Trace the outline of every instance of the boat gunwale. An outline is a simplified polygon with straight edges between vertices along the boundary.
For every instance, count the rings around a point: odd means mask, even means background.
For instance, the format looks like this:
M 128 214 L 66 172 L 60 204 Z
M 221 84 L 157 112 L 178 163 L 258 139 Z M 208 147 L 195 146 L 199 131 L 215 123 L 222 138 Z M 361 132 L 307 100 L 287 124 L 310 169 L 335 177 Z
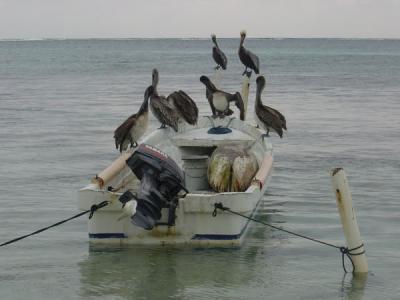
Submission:
M 210 117 L 204 116 L 204 117 L 200 119 L 198 123 L 194 126 L 185 124 L 181 124 L 177 133 L 168 127 L 163 129 L 159 129 L 155 130 L 144 137 L 141 142 L 146 144 L 153 145 L 163 139 L 164 135 L 171 139 L 183 133 L 202 128 L 214 125 L 221 126 L 232 125 L 232 128 L 246 133 L 255 139 L 255 144 L 250 146 L 252 148 L 260 144 L 264 153 L 269 151 L 272 157 L 272 146 L 269 146 L 267 141 L 263 138 L 261 142 L 257 140 L 262 136 L 262 130 L 247 122 L 239 120 L 235 118 L 231 118 L 226 122 L 224 122 L 227 118 L 213 120 L 211 122 Z M 94 177 L 91 179 L 91 183 L 98 185 L 101 190 L 106 184 L 106 183 L 113 180 L 126 166 L 120 160 L 125 160 L 131 156 L 138 148 L 128 150 L 122 153 L 109 165 Z M 116 167 L 113 169 L 113 164 Z

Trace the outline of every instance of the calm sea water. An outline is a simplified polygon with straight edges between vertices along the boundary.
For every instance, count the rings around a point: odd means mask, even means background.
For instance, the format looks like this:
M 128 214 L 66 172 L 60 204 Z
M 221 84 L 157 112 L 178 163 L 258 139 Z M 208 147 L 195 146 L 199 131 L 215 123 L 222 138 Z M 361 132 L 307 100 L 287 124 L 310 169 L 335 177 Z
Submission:
M 283 139 L 273 135 L 275 167 L 271 184 L 256 217 L 264 221 L 339 245 L 345 244 L 328 171 L 333 167 L 343 166 L 348 174 L 361 232 L 366 246 L 370 272 L 366 277 L 344 276 L 338 251 L 252 223 L 245 244 L 239 249 L 204 249 L 160 247 L 89 247 L 85 217 L 0 249 L 0 299 L 352 299 L 398 299 L 400 295 L 399 281 L 400 275 L 400 204 L 399 200 L 400 144 L 400 41 L 390 40 L 261 39 L 247 41 L 246 46 L 260 56 L 262 73 L 266 75 L 267 85 L 262 100 L 284 113 L 287 119 L 289 131 Z M 77 213 L 77 190 L 86 184 L 91 177 L 110 163 L 118 154 L 114 147 L 113 131 L 128 115 L 137 110 L 142 100 L 145 87 L 150 84 L 152 67 L 160 70 L 160 92 L 167 94 L 178 88 L 186 91 L 199 103 L 201 114 L 210 114 L 199 75 L 212 75 L 211 41 L 205 40 L 65 40 L 61 41 L 0 41 L 0 242 L 25 234 Z M 225 90 L 234 91 L 240 88 L 242 67 L 236 54 L 238 39 L 227 39 L 219 41 L 228 56 L 228 70 L 222 79 Z M 254 99 L 255 81 L 252 77 L 250 100 L 251 112 Z

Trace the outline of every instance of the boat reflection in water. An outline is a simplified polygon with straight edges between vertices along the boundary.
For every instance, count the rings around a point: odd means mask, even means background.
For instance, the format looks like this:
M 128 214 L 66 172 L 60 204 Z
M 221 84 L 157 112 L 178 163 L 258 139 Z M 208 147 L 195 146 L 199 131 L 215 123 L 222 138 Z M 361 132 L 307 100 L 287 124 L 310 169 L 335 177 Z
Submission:
M 118 297 L 130 299 L 163 299 L 167 297 L 200 296 L 206 297 L 208 295 L 217 293 L 226 296 L 230 294 L 237 295 L 237 290 L 240 286 L 248 287 L 250 282 L 257 282 L 258 268 L 256 262 L 261 260 L 257 256 L 262 255 L 257 247 L 246 247 L 246 249 L 232 248 L 202 248 L 159 246 L 155 247 L 133 246 L 110 246 L 90 245 L 88 258 L 79 263 L 81 287 L 80 294 L 83 298 L 96 297 L 101 297 L 105 299 Z

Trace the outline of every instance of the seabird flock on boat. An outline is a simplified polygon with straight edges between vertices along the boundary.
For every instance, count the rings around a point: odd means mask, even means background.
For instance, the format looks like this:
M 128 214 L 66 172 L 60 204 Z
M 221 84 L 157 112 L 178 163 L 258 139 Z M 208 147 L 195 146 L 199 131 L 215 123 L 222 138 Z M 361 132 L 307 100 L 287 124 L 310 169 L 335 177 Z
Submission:
M 157 87 L 159 80 L 159 74 L 157 69 L 153 69 L 152 74 L 152 84 L 145 90 L 143 102 L 138 112 L 127 118 L 114 132 L 115 146 L 120 152 L 127 151 L 129 144 L 131 148 L 138 146 L 138 142 L 148 128 L 149 117 L 148 110 L 149 105 L 153 114 L 161 124 L 160 129 L 171 127 L 174 131 L 178 131 L 180 122 L 185 122 L 191 125 L 197 125 L 199 111 L 195 102 L 188 94 L 181 90 L 173 92 L 167 97 L 159 95 Z M 206 76 L 202 75 L 199 80 L 206 86 L 206 97 L 209 103 L 214 118 L 229 116 L 234 113 L 229 106 L 232 101 L 240 111 L 240 119 L 244 121 L 245 115 L 245 108 L 241 93 L 237 92 L 232 94 L 221 90 Z M 265 76 L 259 75 L 256 80 L 255 118 L 258 126 L 266 131 L 266 136 L 268 136 L 270 131 L 274 131 L 282 138 L 283 134 L 283 130 L 287 130 L 285 117 L 277 110 L 263 104 L 261 100 L 261 95 L 265 85 Z M 239 59 L 245 67 L 243 75 L 250 77 L 253 70 L 258 76 L 260 72 L 259 58 L 243 46 L 246 35 L 246 31 L 240 31 L 240 42 L 238 52 Z M 221 69 L 226 71 L 227 67 L 227 57 L 219 47 L 214 33 L 211 38 L 214 45 L 212 49 L 212 56 L 216 64 L 215 70 Z

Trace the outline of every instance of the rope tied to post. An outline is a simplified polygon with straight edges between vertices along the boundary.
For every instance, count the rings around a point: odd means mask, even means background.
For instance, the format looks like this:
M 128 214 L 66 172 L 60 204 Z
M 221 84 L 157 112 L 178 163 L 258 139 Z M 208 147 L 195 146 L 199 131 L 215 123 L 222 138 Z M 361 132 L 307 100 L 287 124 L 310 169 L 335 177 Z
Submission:
M 321 244 L 332 247 L 337 249 L 341 252 L 342 256 L 342 265 L 345 273 L 349 273 L 348 272 L 345 266 L 345 255 L 349 259 L 352 265 L 352 273 L 356 272 L 355 271 L 355 266 L 351 256 L 361 255 L 365 253 L 365 250 L 356 253 L 352 253 L 353 251 L 358 250 L 364 246 L 364 243 L 358 246 L 351 249 L 346 248 L 348 247 L 339 246 L 310 237 L 288 230 L 272 225 L 257 219 L 252 218 L 232 210 L 229 208 L 224 206 L 219 202 L 214 204 L 214 209 L 212 215 L 214 217 L 216 217 L 218 213 L 217 210 L 226 211 L 233 214 L 240 216 L 254 222 L 259 223 L 277 230 L 285 232 L 292 235 L 312 241 Z
M 362 251 L 357 253 L 352 253 L 352 251 L 357 250 L 363 247 L 365 245 L 363 244 L 360 245 L 351 249 L 348 249 L 348 247 L 340 247 L 339 249 L 342 255 L 342 265 L 345 272 L 345 273 L 349 273 L 348 272 L 345 265 L 345 256 L 349 259 L 352 265 L 352 272 L 354 272 L 355 268 L 354 261 L 353 263 L 352 256 L 354 256 L 361 255 L 365 253 L 365 250 Z
M 58 222 L 49 226 L 42 228 L 31 233 L 26 235 L 21 236 L 0 244 L 0 247 L 7 245 L 37 234 L 47 230 L 53 227 L 55 227 L 74 219 L 86 214 L 90 212 L 89 217 L 90 220 L 93 216 L 93 215 L 97 210 L 106 206 L 111 202 L 108 201 L 103 201 L 97 204 L 93 204 L 90 208 L 90 209 L 77 214 L 71 217 Z

